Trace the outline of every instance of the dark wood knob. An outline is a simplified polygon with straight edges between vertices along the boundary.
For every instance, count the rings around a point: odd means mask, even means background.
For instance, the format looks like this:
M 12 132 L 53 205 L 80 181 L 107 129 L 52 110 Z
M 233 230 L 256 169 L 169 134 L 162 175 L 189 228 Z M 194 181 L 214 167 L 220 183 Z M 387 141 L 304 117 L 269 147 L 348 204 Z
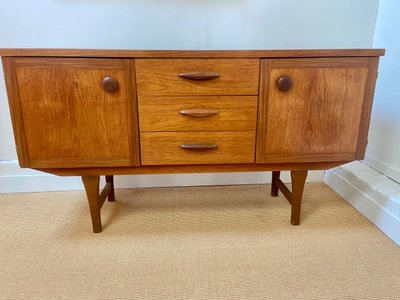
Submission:
M 111 93 L 115 92 L 118 88 L 119 87 L 118 82 L 117 80 L 111 77 L 104 77 L 102 81 L 102 86 L 105 91 Z
M 293 84 L 292 79 L 290 77 L 286 76 L 281 76 L 277 81 L 277 85 L 280 91 L 286 91 L 290 90 Z

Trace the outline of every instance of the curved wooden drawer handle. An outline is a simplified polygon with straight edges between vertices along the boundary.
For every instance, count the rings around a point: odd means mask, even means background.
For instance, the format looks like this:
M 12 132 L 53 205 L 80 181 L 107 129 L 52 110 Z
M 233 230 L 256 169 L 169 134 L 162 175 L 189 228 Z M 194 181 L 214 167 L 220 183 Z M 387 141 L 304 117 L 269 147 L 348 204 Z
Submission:
M 218 146 L 217 144 L 207 143 L 191 143 L 189 144 L 182 144 L 180 147 L 183 149 L 188 150 L 199 151 L 210 150 L 218 148 Z
M 183 115 L 193 117 L 206 117 L 214 115 L 219 113 L 219 111 L 215 109 L 208 109 L 198 108 L 194 108 L 192 109 L 184 109 L 180 111 L 180 114 Z
M 215 72 L 186 72 L 184 73 L 180 73 L 177 75 L 181 78 L 197 81 L 201 81 L 214 79 L 219 77 L 220 75 L 219 73 Z

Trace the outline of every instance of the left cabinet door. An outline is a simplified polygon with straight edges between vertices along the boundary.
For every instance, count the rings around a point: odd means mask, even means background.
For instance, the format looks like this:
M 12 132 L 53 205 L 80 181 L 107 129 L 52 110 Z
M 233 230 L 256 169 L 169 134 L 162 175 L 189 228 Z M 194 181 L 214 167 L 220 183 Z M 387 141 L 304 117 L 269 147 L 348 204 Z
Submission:
M 91 167 L 110 166 L 128 166 L 139 165 L 139 156 L 137 110 L 134 82 L 134 60 L 124 59 L 66 58 L 19 58 L 5 57 L 3 61 L 10 107 L 19 160 L 22 167 L 43 168 Z

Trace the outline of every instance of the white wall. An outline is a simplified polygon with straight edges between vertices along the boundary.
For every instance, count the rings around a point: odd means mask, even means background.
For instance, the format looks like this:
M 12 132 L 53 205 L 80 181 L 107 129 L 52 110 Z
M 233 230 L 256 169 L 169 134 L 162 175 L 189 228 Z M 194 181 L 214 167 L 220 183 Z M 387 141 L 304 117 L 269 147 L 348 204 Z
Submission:
M 0 0 L 0 47 L 5 48 L 18 47 L 101 48 L 152 49 L 278 49 L 301 48 L 367 48 L 372 46 L 379 0 L 279 0 L 149 0 L 47 0 L 35 1 L 21 0 L 17 1 Z M 66 189 L 82 188 L 78 179 L 43 177 L 29 170 L 19 170 L 15 161 L 16 157 L 5 93 L 4 82 L 1 77 L 0 85 L 0 191 L 16 191 Z M 249 183 L 269 180 L 269 175 L 250 173 L 251 174 L 185 175 L 187 184 Z M 137 186 L 144 182 L 146 186 L 169 184 L 181 185 L 182 177 L 172 176 L 134 177 L 131 186 Z M 322 180 L 322 172 L 311 175 L 311 180 Z M 122 186 L 129 185 L 127 179 L 120 180 Z
M 395 180 L 400 182 L 400 59 L 400 1 L 396 0 L 385 0 L 380 3 L 373 46 L 375 47 L 386 48 L 386 55 L 380 60 L 379 75 L 377 83 L 372 114 L 368 145 L 365 162 L 367 164 Z
M 0 0 L 0 47 L 57 47 L 80 48 L 181 49 L 247 49 L 270 48 L 306 48 L 371 47 L 379 0 L 278 0 L 145 0 L 43 0 L 39 1 L 23 0 Z
M 331 170 L 326 173 L 325 182 L 393 240 L 400 246 L 400 129 L 400 65 L 399 61 L 400 53 L 400 0 L 382 0 L 380 3 L 373 46 L 379 48 L 386 48 L 386 55 L 381 58 L 372 114 L 367 151 L 365 159 L 362 163 L 354 162 Z

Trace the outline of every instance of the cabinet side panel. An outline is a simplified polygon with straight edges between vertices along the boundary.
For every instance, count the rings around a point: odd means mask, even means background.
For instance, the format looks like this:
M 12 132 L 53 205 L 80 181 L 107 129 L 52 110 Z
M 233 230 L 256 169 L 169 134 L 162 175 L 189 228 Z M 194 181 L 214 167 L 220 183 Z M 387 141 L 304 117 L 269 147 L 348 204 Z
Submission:
M 19 163 L 20 167 L 29 167 L 29 161 L 27 152 L 26 143 L 22 113 L 18 89 L 15 71 L 15 65 L 13 57 L 2 57 L 3 68 L 4 70 L 7 93 L 8 100 L 12 123 L 14 136 L 18 158 Z
M 362 110 L 362 115 L 360 124 L 360 128 L 357 147 L 356 159 L 360 160 L 364 158 L 367 144 L 371 113 L 374 94 L 378 72 L 379 57 L 369 57 L 368 73 L 367 82 L 365 92 L 364 102 Z
M 126 87 L 127 99 L 126 103 L 127 105 L 128 123 L 129 143 L 130 157 L 130 161 L 132 166 L 140 166 L 140 156 L 139 133 L 138 106 L 137 99 L 136 87 L 135 68 L 135 59 L 130 59 L 124 61 L 126 73 L 125 74 Z
M 256 154 L 255 160 L 258 164 L 264 162 L 265 158 L 266 136 L 267 116 L 269 89 L 269 76 L 271 65 L 271 60 L 267 59 L 261 59 L 260 65 L 259 90 L 258 107 L 257 124 L 256 147 Z

